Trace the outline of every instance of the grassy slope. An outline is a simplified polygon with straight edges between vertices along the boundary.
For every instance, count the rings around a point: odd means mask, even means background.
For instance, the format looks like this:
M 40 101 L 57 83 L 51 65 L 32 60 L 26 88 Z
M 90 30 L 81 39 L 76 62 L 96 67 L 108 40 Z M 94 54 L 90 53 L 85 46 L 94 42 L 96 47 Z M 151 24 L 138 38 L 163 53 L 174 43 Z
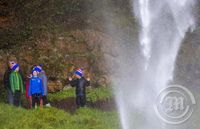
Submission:
M 98 100 L 104 100 L 109 99 L 113 97 L 112 91 L 110 87 L 100 87 L 98 88 L 87 88 L 87 100 L 90 101 L 94 102 Z M 59 100 L 69 97 L 75 97 L 75 88 L 70 88 L 72 89 L 65 90 L 60 92 L 54 93 L 49 94 L 48 97 L 50 101 Z
M 47 108 L 32 110 L 28 110 L 11 106 L 4 104 L 0 104 L 0 129 L 56 129 L 110 129 L 116 129 L 120 128 L 117 112 L 105 112 L 93 109 L 87 108 L 80 109 L 74 114 L 73 115 L 58 109 L 54 108 Z M 109 88 L 99 87 L 101 88 L 88 88 L 87 91 L 87 99 L 94 102 L 98 100 L 103 100 L 108 99 L 112 97 L 111 89 Z M 49 99 L 52 101 L 56 100 L 60 100 L 69 97 L 74 97 L 74 88 L 73 88 L 60 92 L 58 92 L 53 94 L 49 94 Z
M 118 117 L 116 112 L 102 112 L 100 111 L 87 108 L 80 109 L 73 115 L 70 114 L 61 110 L 59 110 L 55 108 L 48 108 L 32 110 L 27 110 L 3 104 L 0 104 L 0 128 L 3 129 L 56 129 L 108 129 L 118 129 L 120 125 L 119 126 L 119 122 Z

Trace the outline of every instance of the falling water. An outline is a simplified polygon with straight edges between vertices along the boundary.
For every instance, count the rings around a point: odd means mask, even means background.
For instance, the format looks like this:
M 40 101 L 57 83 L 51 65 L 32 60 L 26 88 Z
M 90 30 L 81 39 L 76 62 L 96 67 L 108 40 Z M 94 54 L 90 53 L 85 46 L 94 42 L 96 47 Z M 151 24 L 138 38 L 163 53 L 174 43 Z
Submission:
M 153 106 L 155 100 L 159 92 L 169 84 L 173 81 L 173 76 L 174 68 L 178 51 L 183 40 L 187 32 L 192 31 L 195 27 L 195 22 L 192 13 L 195 2 L 194 0 L 134 0 L 132 1 L 134 16 L 137 20 L 140 26 L 140 36 L 139 34 L 140 52 L 142 54 L 135 53 L 131 51 L 131 45 L 127 45 L 127 43 L 123 41 L 114 45 L 118 56 L 114 58 L 107 57 L 112 73 L 116 73 L 111 75 L 112 82 L 115 92 L 116 100 L 119 111 L 120 116 L 123 129 L 183 129 L 188 127 L 186 126 L 177 126 L 172 127 L 162 122 L 156 115 L 154 111 Z M 135 40 L 132 44 L 136 44 Z

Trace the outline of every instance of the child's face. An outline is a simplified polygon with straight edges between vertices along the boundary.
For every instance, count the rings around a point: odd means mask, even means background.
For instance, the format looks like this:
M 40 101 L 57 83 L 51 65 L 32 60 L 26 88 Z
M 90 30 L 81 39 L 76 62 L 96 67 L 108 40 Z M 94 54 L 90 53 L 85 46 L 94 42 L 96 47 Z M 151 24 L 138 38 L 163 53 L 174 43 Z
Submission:
M 9 61 L 9 67 L 12 68 L 14 64 L 14 62 L 13 61 Z
M 75 78 L 81 78 L 81 76 L 80 76 L 76 74 L 75 73 Z
M 33 71 L 33 76 L 37 76 L 38 74 L 38 72 L 37 71 Z
M 17 67 L 15 71 L 19 71 L 19 67 Z

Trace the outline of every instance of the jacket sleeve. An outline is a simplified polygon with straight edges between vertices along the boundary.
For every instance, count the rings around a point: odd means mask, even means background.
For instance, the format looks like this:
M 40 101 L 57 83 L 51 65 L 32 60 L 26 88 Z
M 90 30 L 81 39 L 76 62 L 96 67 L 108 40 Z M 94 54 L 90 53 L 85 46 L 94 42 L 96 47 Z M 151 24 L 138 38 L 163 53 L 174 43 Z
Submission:
M 21 72 L 23 71 L 19 71 L 22 81 L 23 85 L 22 84 L 23 87 L 22 88 L 24 93 L 25 87 L 25 78 L 23 73 Z
M 11 73 L 9 77 L 9 80 L 12 92 L 14 93 L 14 77 L 12 73 Z
M 9 83 L 9 77 L 10 73 L 9 75 L 9 70 L 6 70 L 4 74 L 3 81 L 5 87 L 7 90 Z
M 71 80 L 73 81 L 69 81 L 69 84 L 73 87 L 75 87 L 77 84 L 77 80 L 75 79 Z
M 90 86 L 90 81 L 89 81 L 84 78 L 85 82 L 85 86 Z
M 41 92 L 42 92 L 42 96 L 44 96 L 45 95 L 43 86 L 43 82 L 41 78 L 40 84 Z
M 28 96 L 32 96 L 31 91 L 32 86 L 32 82 L 31 79 L 30 79 L 28 92 Z
M 86 86 L 90 86 L 90 81 L 87 81 L 86 79 Z
M 22 78 L 21 74 L 19 74 L 20 87 L 21 93 L 24 93 L 25 89 L 25 85 Z
M 44 95 L 47 95 L 48 89 L 48 85 L 46 84 L 48 84 L 47 80 L 47 76 L 44 74 L 42 78 L 42 83 L 43 81 L 42 88 L 43 86 Z
M 24 75 L 23 75 L 22 71 L 19 71 L 20 74 L 23 82 L 25 81 Z

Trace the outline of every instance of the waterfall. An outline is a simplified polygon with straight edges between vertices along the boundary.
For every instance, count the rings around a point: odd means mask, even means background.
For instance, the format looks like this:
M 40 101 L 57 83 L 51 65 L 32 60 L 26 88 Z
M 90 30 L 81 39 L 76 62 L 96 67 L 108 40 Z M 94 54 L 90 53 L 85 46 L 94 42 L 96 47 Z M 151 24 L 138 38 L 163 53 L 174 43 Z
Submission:
M 173 128 L 178 129 L 183 129 L 188 127 L 186 126 L 181 126 L 172 127 L 163 122 L 157 117 L 153 107 L 153 105 L 155 102 L 156 98 L 161 90 L 169 85 L 173 81 L 174 71 L 177 55 L 182 42 L 187 32 L 193 31 L 195 28 L 195 21 L 192 12 L 195 5 L 195 0 L 132 0 L 133 13 L 133 17 L 135 17 L 140 27 L 139 34 L 139 38 L 140 54 L 131 51 L 131 45 L 127 45 L 126 41 L 120 41 L 120 43 L 116 43 L 115 46 L 116 52 L 118 56 L 111 59 L 111 57 L 107 57 L 108 66 L 111 70 L 113 74 L 110 75 L 116 98 L 118 109 L 120 115 L 121 123 L 123 129 L 169 129 Z M 138 42 L 135 41 L 131 44 L 136 44 Z M 113 36 L 116 32 L 111 32 Z

